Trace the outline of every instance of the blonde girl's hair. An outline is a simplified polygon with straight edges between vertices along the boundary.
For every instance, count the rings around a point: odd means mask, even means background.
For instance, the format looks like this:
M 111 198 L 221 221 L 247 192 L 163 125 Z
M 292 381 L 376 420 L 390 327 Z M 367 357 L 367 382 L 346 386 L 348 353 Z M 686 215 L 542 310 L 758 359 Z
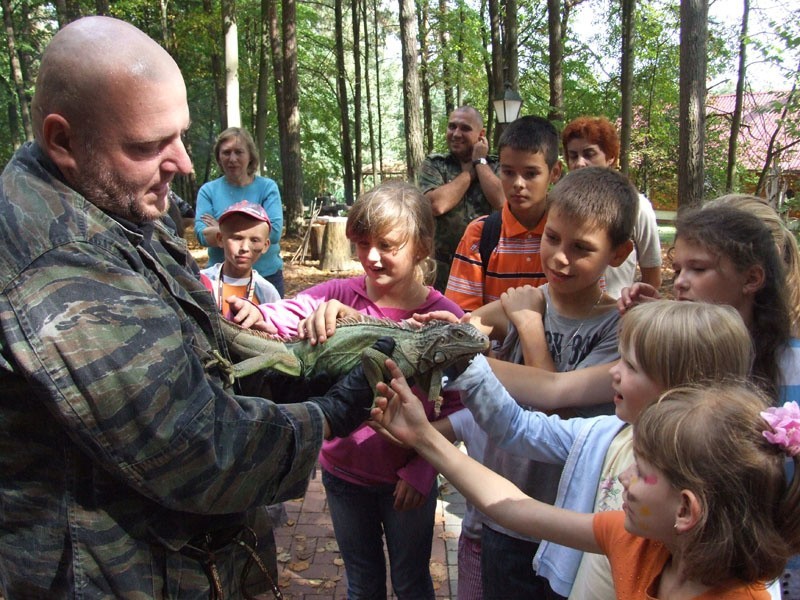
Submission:
M 641 303 L 626 313 L 620 322 L 619 345 L 622 355 L 634 355 L 640 370 L 664 389 L 699 381 L 722 381 L 731 377 L 745 379 L 751 368 L 753 357 L 751 337 L 738 312 L 733 307 L 707 303 L 679 302 L 668 300 Z
M 247 130 L 237 127 L 229 127 L 221 132 L 216 139 L 213 150 L 214 155 L 218 165 L 222 170 L 222 165 L 220 159 L 220 146 L 230 139 L 237 138 L 244 144 L 248 151 L 249 157 L 247 168 L 247 174 L 252 175 L 257 171 L 259 164 L 259 154 L 254 141 L 251 135 Z
M 728 206 L 748 212 L 758 217 L 770 230 L 785 268 L 787 299 L 789 306 L 792 334 L 796 336 L 800 335 L 800 250 L 795 236 L 775 209 L 762 198 L 746 194 L 728 194 L 715 199 L 705 204 L 703 207 Z
M 773 580 L 781 574 L 788 558 L 800 550 L 800 477 L 795 476 L 789 486 L 784 469 L 785 456 L 782 449 L 766 440 L 762 432 L 771 430 L 759 413 L 769 406 L 768 399 L 756 387 L 743 383 L 717 383 L 703 387 L 684 386 L 667 391 L 658 402 L 645 409 L 634 428 L 634 452 L 665 475 L 675 489 L 692 491 L 700 505 L 700 517 L 696 526 L 679 537 L 686 577 L 710 586 L 734 580 L 751 583 Z M 795 469 L 800 468 L 796 456 Z
M 401 180 L 389 180 L 360 195 L 348 212 L 346 227 L 346 234 L 349 239 L 355 241 L 366 238 L 376 240 L 391 233 L 400 233 L 400 247 L 411 243 L 414 253 L 416 279 L 422 283 L 429 284 L 435 275 L 435 263 L 430 257 L 432 252 L 435 227 L 431 204 L 417 187 Z

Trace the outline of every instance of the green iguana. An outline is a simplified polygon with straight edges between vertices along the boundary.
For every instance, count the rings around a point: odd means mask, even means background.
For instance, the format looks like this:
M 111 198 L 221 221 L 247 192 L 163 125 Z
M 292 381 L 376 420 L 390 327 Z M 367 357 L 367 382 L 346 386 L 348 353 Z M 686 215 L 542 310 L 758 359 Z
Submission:
M 241 378 L 265 369 L 307 379 L 322 375 L 338 377 L 350 371 L 360 360 L 372 388 L 387 375 L 384 362 L 387 357 L 370 347 L 381 336 L 390 336 L 397 342 L 391 357 L 406 377 L 412 377 L 435 403 L 437 417 L 441 403 L 440 395 L 442 373 L 447 367 L 487 350 L 489 346 L 489 339 L 472 325 L 448 323 L 440 321 L 430 323 L 420 328 L 414 328 L 387 320 L 364 317 L 338 320 L 335 333 L 324 343 L 312 346 L 307 340 L 281 340 L 257 330 L 244 329 L 228 321 L 222 320 L 224 334 L 234 363 L 232 373 L 233 378 Z

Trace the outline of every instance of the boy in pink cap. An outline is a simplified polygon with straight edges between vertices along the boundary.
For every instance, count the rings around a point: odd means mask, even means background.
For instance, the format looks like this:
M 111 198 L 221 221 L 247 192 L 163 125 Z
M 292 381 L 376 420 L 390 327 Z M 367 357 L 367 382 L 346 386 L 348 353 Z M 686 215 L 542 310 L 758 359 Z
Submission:
M 231 206 L 222 213 L 218 219 L 219 227 L 216 239 L 224 251 L 224 261 L 201 271 L 201 279 L 206 287 L 213 293 L 222 314 L 228 319 L 232 319 L 235 308 L 229 305 L 233 298 L 242 298 L 255 305 L 274 302 L 280 299 L 280 295 L 274 286 L 261 276 L 253 267 L 254 263 L 266 252 L 270 245 L 269 236 L 271 228 L 270 219 L 262 206 L 243 200 Z

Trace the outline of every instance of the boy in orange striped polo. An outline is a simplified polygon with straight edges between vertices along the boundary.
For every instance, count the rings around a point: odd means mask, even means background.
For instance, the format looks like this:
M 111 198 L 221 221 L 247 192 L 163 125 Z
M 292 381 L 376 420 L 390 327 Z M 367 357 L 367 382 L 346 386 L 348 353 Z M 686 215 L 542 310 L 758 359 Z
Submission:
M 546 119 L 534 116 L 525 116 L 508 125 L 499 141 L 499 174 L 506 200 L 501 212 L 476 219 L 469 224 L 458 246 L 451 269 L 446 294 L 467 312 L 498 299 L 507 288 L 529 285 L 537 286 L 546 282 L 539 255 L 540 242 L 546 219 L 546 199 L 549 186 L 559 180 L 562 169 L 558 156 L 559 138 L 555 127 Z M 485 253 L 486 263 L 481 256 L 482 237 L 484 249 L 489 244 L 491 253 Z

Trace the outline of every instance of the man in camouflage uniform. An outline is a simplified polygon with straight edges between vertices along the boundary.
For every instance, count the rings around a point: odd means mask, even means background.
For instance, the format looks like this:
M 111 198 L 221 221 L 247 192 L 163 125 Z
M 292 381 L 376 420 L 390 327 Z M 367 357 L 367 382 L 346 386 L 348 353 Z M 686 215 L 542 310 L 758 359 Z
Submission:
M 164 50 L 134 26 L 110 18 L 90 17 L 73 22 L 56 35 L 43 56 L 33 104 L 35 140 L 17 151 L 0 178 L 0 515 L 0 590 L 5 598 L 199 598 L 244 596 L 244 571 L 256 572 L 265 581 L 254 544 L 272 531 L 253 531 L 266 505 L 303 494 L 324 436 L 346 435 L 364 421 L 373 395 L 358 367 L 323 396 L 281 407 L 263 398 L 236 396 L 225 390 L 215 367 L 227 356 L 214 300 L 197 278 L 198 270 L 182 241 L 172 235 L 161 221 L 172 177 L 192 170 L 181 137 L 190 123 L 185 86 L 176 64 Z
M 475 218 L 501 208 L 504 201 L 502 186 L 497 176 L 497 158 L 488 156 L 488 142 L 480 113 L 474 107 L 462 106 L 449 115 L 446 137 L 449 155 L 432 154 L 423 161 L 418 176 L 418 184 L 424 194 L 431 202 L 436 222 L 435 244 L 436 274 L 435 288 L 444 294 L 454 253 L 468 224 Z

